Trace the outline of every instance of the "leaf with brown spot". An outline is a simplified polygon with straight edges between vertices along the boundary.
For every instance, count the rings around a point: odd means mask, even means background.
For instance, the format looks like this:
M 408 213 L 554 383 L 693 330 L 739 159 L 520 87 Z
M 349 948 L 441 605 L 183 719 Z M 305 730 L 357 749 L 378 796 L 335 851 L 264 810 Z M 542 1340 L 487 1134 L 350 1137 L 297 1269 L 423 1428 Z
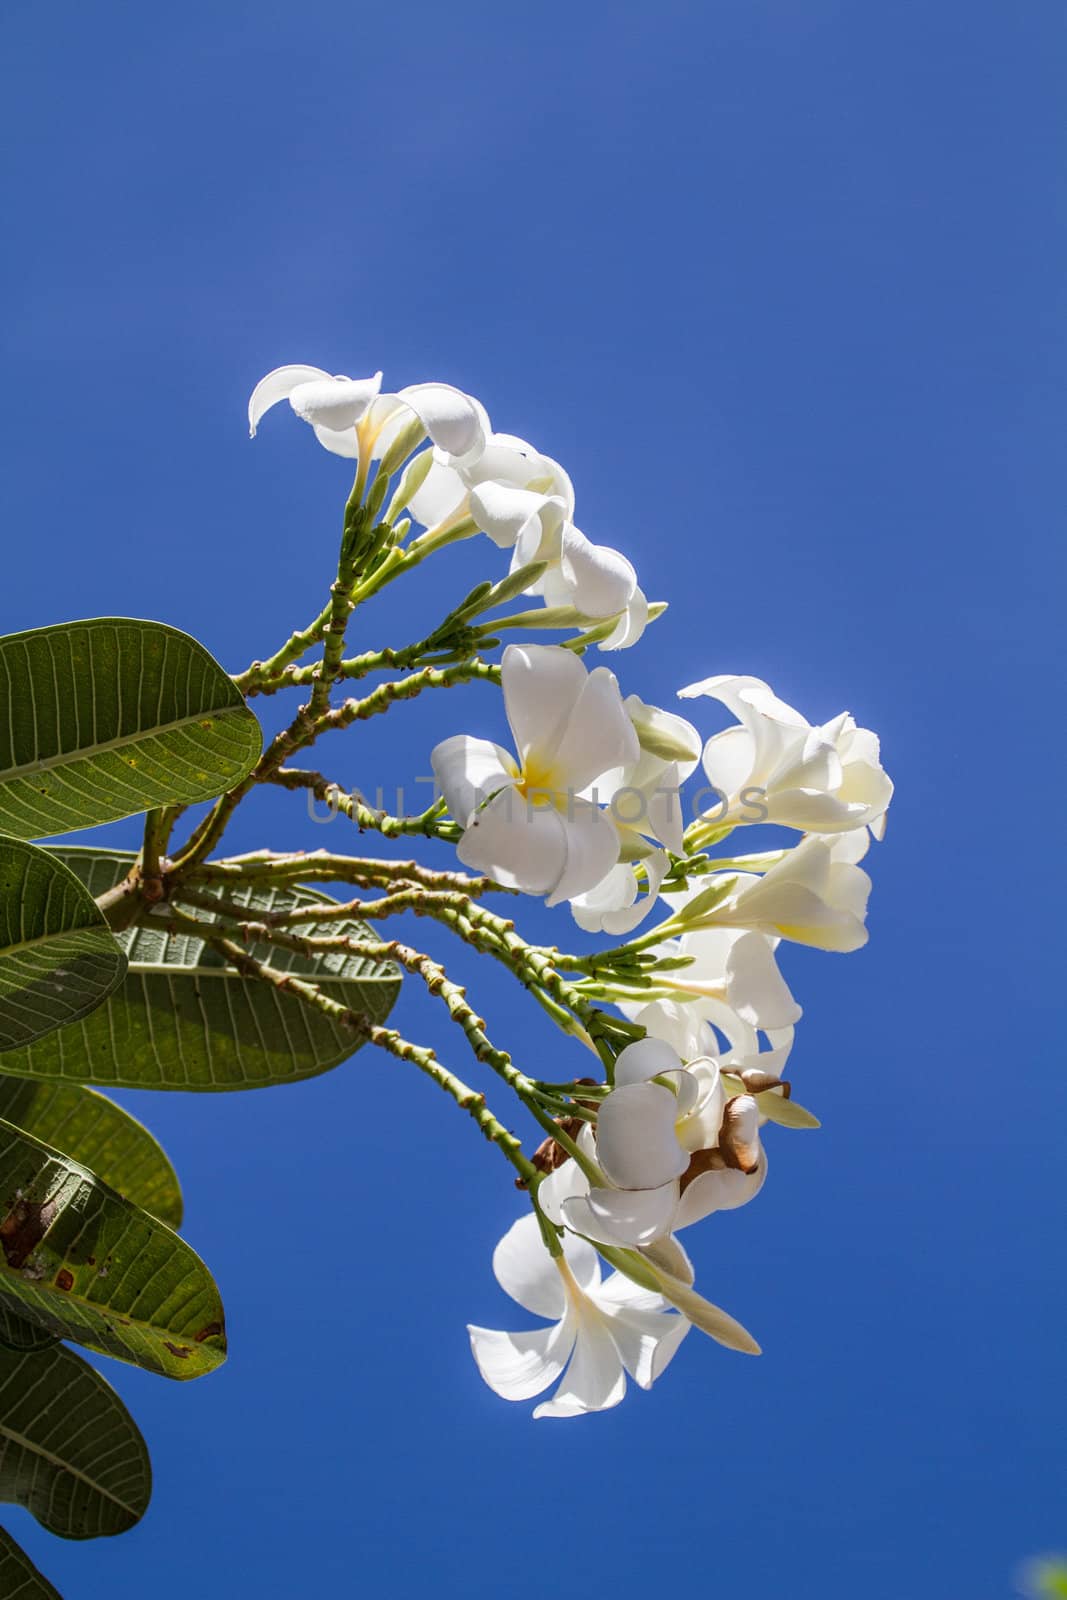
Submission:
M 7 1213 L 0 1225 L 0 1302 L 43 1331 L 166 1376 L 188 1379 L 210 1372 L 225 1359 L 224 1317 L 217 1287 L 200 1258 L 165 1224 L 120 1196 L 86 1167 L 0 1119 L 0 1204 L 9 1196 Z M 219 1329 L 197 1343 L 196 1334 L 211 1325 Z M 187 1355 L 175 1356 L 174 1346 L 189 1350 Z
M 0 1074 L 0 1117 L 91 1169 L 102 1181 L 177 1230 L 182 1221 L 182 1196 L 178 1178 L 168 1158 L 152 1134 L 128 1112 L 103 1095 L 81 1085 L 21 1079 Z

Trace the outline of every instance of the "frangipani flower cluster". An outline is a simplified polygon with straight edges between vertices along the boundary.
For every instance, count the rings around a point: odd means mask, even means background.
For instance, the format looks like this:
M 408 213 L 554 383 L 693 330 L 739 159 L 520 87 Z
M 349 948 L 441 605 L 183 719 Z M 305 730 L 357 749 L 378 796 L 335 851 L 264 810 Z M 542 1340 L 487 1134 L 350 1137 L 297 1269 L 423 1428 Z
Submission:
M 622 649 L 638 641 L 648 621 L 648 603 L 630 562 L 615 549 L 591 542 L 574 524 L 575 498 L 572 484 L 563 467 L 518 436 L 493 431 L 486 409 L 478 400 L 445 383 L 421 383 L 390 394 L 381 394 L 382 372 L 358 381 L 310 366 L 292 365 L 275 369 L 256 386 L 249 403 L 249 425 L 253 437 L 266 411 L 285 398 L 299 417 L 311 424 L 320 443 L 330 452 L 356 460 L 398 462 L 428 438 L 432 448 L 404 486 L 404 504 L 427 529 L 486 533 L 498 548 L 512 551 L 511 571 L 538 563 L 544 569 L 525 591 L 586 621 L 615 623 L 600 641 L 601 649 Z
M 284 398 L 327 450 L 357 463 L 347 515 L 375 526 L 366 567 L 334 587 L 333 627 L 383 586 L 455 540 L 480 533 L 511 555 L 510 576 L 489 578 L 416 647 L 380 653 L 383 669 L 401 661 L 424 675 L 394 697 L 477 677 L 500 685 L 507 744 L 495 712 L 439 740 L 430 756 L 440 799 L 423 817 L 378 820 L 364 804 L 349 812 L 361 825 L 449 840 L 477 885 L 569 904 L 576 929 L 609 945 L 577 956 L 524 942 L 510 919 L 427 892 L 414 904 L 508 966 L 564 1032 L 596 1053 L 604 1080 L 533 1071 L 532 1063 L 494 1049 L 462 989 L 437 974 L 428 979 L 485 1064 L 501 1075 L 549 1135 L 531 1161 L 517 1151 L 518 1140 L 486 1111 L 478 1119 L 516 1166 L 535 1208 L 506 1231 L 492 1262 L 502 1288 L 549 1327 L 515 1334 L 471 1327 L 471 1346 L 484 1380 L 505 1398 L 523 1401 L 559 1385 L 535 1416 L 569 1416 L 617 1405 L 630 1379 L 646 1388 L 662 1373 L 691 1326 L 734 1350 L 757 1353 L 751 1334 L 698 1293 L 680 1231 L 743 1206 L 762 1192 L 768 1173 L 765 1127 L 818 1128 L 784 1078 L 802 1011 L 778 965 L 784 944 L 846 953 L 864 945 L 870 880 L 860 863 L 883 832 L 892 792 L 875 735 L 846 712 L 814 724 L 755 677 L 719 674 L 678 689 L 680 699 L 722 705 L 737 721 L 708 737 L 689 719 L 646 700 L 584 657 L 592 644 L 614 651 L 635 644 L 663 606 L 650 607 L 627 557 L 578 531 L 572 480 L 561 464 L 515 435 L 495 431 L 481 402 L 446 383 L 421 383 L 383 394 L 380 375 L 355 380 L 299 365 L 272 371 L 252 393 L 250 430 Z M 495 664 L 482 658 L 506 628 L 571 633 L 560 643 L 509 642 Z M 734 854 L 729 835 L 756 822 L 780 830 L 769 849 Z M 477 618 L 522 593 L 540 596 L 546 607 L 478 623 Z M 371 697 L 343 714 L 351 721 L 383 708 Z M 462 1085 L 451 1090 L 466 1109 L 485 1102 Z M 335 667 L 361 676 L 374 654 Z M 411 517 L 426 530 L 409 541 Z

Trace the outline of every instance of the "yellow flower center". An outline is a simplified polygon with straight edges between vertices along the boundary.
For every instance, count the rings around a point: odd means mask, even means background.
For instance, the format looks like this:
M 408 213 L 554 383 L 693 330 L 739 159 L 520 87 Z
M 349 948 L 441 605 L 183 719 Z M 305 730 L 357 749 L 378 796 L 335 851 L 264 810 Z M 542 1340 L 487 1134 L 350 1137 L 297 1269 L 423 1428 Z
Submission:
M 551 806 L 558 810 L 566 809 L 567 795 L 559 789 L 557 775 L 550 763 L 531 761 L 521 771 L 516 790 L 529 804 L 535 807 Z

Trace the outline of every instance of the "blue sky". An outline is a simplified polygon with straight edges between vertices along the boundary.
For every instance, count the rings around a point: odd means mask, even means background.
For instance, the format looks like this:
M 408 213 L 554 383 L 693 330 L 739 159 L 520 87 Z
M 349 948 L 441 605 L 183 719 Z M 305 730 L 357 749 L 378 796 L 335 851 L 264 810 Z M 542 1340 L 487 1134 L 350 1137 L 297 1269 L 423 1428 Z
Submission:
M 104 612 L 158 617 L 194 632 L 234 671 L 318 610 L 334 550 L 346 472 L 287 414 L 248 443 L 243 408 L 255 379 L 282 361 L 460 384 L 570 468 L 586 533 L 624 548 L 670 613 L 639 648 L 615 660 L 625 688 L 667 705 L 679 685 L 724 670 L 762 675 L 815 721 L 847 708 L 879 732 L 898 790 L 886 843 L 875 852 L 870 946 L 849 959 L 790 949 L 783 966 L 806 1011 L 791 1066 L 799 1097 L 824 1117 L 819 1135 L 773 1135 L 771 1178 L 756 1204 L 697 1231 L 700 1283 L 758 1334 L 767 1353 L 754 1363 L 690 1338 L 655 1393 L 575 1424 L 535 1423 L 485 1390 L 469 1361 L 463 1323 L 507 1324 L 488 1255 L 518 1207 L 506 1168 L 432 1087 L 367 1054 L 313 1084 L 240 1097 L 127 1096 L 172 1151 L 188 1192 L 187 1235 L 214 1267 L 229 1309 L 232 1359 L 219 1376 L 183 1387 L 110 1366 L 149 1439 L 157 1474 L 154 1507 L 132 1536 L 79 1548 L 53 1542 L 17 1510 L 4 1519 L 70 1600 L 80 1596 L 366 1594 L 640 1596 L 667 1585 L 837 1600 L 996 1600 L 1025 1553 L 1065 1545 L 1063 1069 L 1060 1006 L 1062 731 L 1054 685 L 1062 660 L 1065 183 L 1062 109 L 1067 20 L 1059 4 L 739 0 L 378 7 L 332 4 L 9 5 L 4 22 L 4 538 L 3 631 Z M 411 705 L 338 746 L 330 770 L 363 787 L 418 775 L 436 738 L 499 728 L 499 708 L 479 687 Z M 485 540 L 443 556 L 431 582 L 368 613 L 362 646 L 398 643 L 496 565 Z M 461 958 L 456 963 L 500 1039 L 559 1078 L 578 1063 L 501 978 Z M 239 819 L 232 846 L 322 844 L 298 800 L 275 796 Z M 422 996 L 407 995 L 404 1028 L 459 1058 Z M 569 943 L 569 917 L 530 908 L 530 926 Z

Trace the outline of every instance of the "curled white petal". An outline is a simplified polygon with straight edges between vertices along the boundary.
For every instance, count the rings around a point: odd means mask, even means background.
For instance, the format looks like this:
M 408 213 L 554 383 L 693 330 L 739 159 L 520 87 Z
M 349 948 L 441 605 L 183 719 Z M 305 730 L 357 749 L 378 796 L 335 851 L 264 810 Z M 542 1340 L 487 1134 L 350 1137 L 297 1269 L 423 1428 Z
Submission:
M 676 1073 L 682 1068 L 682 1062 L 677 1052 L 668 1044 L 659 1039 L 646 1037 L 628 1044 L 618 1055 L 615 1065 L 615 1085 L 619 1087 L 628 1084 L 647 1082 L 656 1077 L 668 1073 Z
M 561 571 L 576 608 L 592 618 L 606 618 L 622 612 L 629 604 L 637 589 L 636 573 L 630 562 L 617 551 L 608 546 L 594 544 L 572 525 L 568 523 L 563 530 L 561 557 Z
M 273 370 L 256 384 L 249 401 L 248 410 L 250 437 L 254 437 L 260 421 L 265 413 L 281 400 L 288 399 L 295 388 L 302 384 L 330 378 L 330 374 L 316 367 L 304 365 L 286 365 Z
M 571 1197 L 563 1202 L 562 1210 L 565 1223 L 577 1233 L 605 1244 L 624 1248 L 648 1245 L 671 1231 L 678 1199 L 678 1184 L 673 1181 L 658 1188 L 633 1190 L 612 1189 L 593 1187 L 586 1196 Z
M 378 372 L 369 379 L 354 380 L 341 376 L 334 377 L 326 376 L 298 384 L 289 393 L 289 404 L 299 417 L 313 425 L 339 432 L 356 425 L 380 391 L 382 373 Z
M 767 1171 L 766 1155 L 763 1151 L 759 1165 L 753 1173 L 747 1174 L 731 1168 L 708 1171 L 698 1175 L 684 1189 L 676 1212 L 675 1228 L 683 1228 L 701 1220 L 716 1211 L 737 1209 L 755 1197 L 763 1186 Z
M 485 442 L 480 410 L 473 398 L 457 388 L 443 383 L 430 382 L 409 386 L 399 391 L 397 397 L 412 408 L 422 421 L 433 444 L 454 457 L 463 457 L 482 447 Z

